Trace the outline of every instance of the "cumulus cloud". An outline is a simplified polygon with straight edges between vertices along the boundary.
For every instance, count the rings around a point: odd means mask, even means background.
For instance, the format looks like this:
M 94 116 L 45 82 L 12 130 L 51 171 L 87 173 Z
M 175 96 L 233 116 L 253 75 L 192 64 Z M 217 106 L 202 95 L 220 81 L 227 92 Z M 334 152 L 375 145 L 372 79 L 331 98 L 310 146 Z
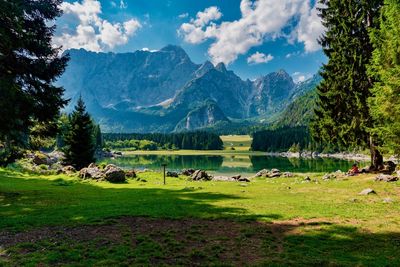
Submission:
M 317 41 L 324 31 L 325 30 L 318 15 L 318 5 L 311 7 L 309 2 L 305 2 L 302 8 L 301 12 L 301 16 L 298 24 L 294 34 L 297 41 L 304 43 L 306 53 L 307 52 L 314 52 L 320 49 L 320 46 Z
M 271 54 L 265 55 L 267 54 L 261 53 L 257 51 L 257 52 L 247 58 L 247 62 L 250 64 L 258 64 L 267 63 L 273 60 L 274 58 Z
M 224 21 L 218 24 L 215 22 L 223 16 L 217 7 L 210 7 L 197 14 L 196 18 L 192 19 L 187 23 L 183 23 L 180 27 L 178 31 L 187 43 L 198 44 L 210 39 L 215 39 L 209 48 L 208 53 L 214 63 L 223 62 L 227 64 L 231 63 L 237 59 L 239 55 L 244 55 L 253 47 L 259 46 L 268 38 L 272 39 L 283 35 L 282 30 L 292 22 L 297 21 L 297 25 L 289 36 L 296 41 L 304 44 L 306 52 L 311 52 L 319 49 L 317 38 L 322 32 L 323 28 L 317 14 L 316 6 L 311 6 L 310 0 L 305 1 L 303 0 L 242 0 L 240 4 L 241 18 L 234 21 Z M 311 29 L 306 28 L 308 23 L 312 23 Z
M 138 29 L 142 27 L 139 21 L 135 19 L 131 19 L 121 23 L 113 23 L 101 18 L 102 11 L 100 2 L 96 0 L 84 0 L 81 2 L 76 2 L 72 3 L 64 2 L 60 5 L 64 13 L 63 16 L 68 17 L 77 23 L 77 27 L 68 32 L 62 32 L 53 38 L 53 43 L 57 46 L 61 46 L 65 49 L 76 48 L 83 48 L 87 50 L 99 52 L 100 51 L 112 49 L 117 46 L 125 44 L 128 42 L 130 37 L 134 36 Z M 120 4 L 124 3 L 122 0 Z

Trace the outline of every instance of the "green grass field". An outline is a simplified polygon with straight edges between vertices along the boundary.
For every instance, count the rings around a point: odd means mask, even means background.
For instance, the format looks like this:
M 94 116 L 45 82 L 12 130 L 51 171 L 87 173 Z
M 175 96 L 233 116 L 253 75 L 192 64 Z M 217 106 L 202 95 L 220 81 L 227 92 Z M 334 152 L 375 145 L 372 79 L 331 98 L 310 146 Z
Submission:
M 398 251 L 400 244 L 400 183 L 378 183 L 373 181 L 373 176 L 362 176 L 323 182 L 320 175 L 311 175 L 317 182 L 303 183 L 304 174 L 292 178 L 258 179 L 246 184 L 231 182 L 192 182 L 183 177 L 167 179 L 167 186 L 162 185 L 161 173 L 140 173 L 139 178 L 123 184 L 112 184 L 105 182 L 81 181 L 77 178 L 63 175 L 53 176 L 35 176 L 7 170 L 0 170 L 0 266 L 52 266 L 57 265 L 86 266 L 167 265 L 211 265 L 328 266 L 400 266 Z M 357 195 L 364 188 L 373 188 L 378 194 L 365 196 Z M 384 203 L 385 198 L 390 198 L 391 203 Z

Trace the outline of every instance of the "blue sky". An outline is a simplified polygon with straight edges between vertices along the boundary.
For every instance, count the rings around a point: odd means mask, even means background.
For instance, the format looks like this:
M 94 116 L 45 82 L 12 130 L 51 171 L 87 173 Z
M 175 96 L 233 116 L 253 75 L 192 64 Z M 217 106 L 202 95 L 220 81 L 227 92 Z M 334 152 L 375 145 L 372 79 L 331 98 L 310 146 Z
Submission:
M 199 63 L 209 60 L 215 64 L 222 61 L 228 65 L 228 69 L 234 70 L 240 77 L 252 79 L 279 69 L 284 69 L 297 80 L 302 80 L 317 72 L 325 58 L 316 40 L 324 31 L 317 14 L 314 0 L 210 0 L 193 1 L 183 0 L 80 0 L 76 1 L 65 1 L 62 5 L 65 14 L 57 22 L 58 27 L 54 41 L 58 45 L 62 45 L 66 48 L 83 48 L 94 51 L 130 52 L 141 49 L 157 50 L 169 44 L 179 45 L 184 48 L 194 62 Z

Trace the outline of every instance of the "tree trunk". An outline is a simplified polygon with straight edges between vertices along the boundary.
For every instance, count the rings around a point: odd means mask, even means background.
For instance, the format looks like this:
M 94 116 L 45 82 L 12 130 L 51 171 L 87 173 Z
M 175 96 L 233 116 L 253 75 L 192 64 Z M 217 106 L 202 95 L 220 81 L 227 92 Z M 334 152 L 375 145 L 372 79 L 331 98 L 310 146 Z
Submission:
M 382 169 L 383 167 L 383 157 L 382 155 L 377 148 L 375 143 L 372 137 L 370 137 L 370 145 L 371 161 L 371 165 L 370 170 L 374 171 L 378 171 Z

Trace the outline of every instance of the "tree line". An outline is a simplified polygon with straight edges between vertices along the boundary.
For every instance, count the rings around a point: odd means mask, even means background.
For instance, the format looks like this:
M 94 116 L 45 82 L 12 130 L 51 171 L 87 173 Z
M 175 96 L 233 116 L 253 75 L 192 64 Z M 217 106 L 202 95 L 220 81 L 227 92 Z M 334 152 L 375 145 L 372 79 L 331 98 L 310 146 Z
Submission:
M 260 131 L 253 133 L 253 140 L 250 148 L 254 151 L 279 152 L 288 151 L 291 147 L 298 146 L 300 150 L 304 150 L 312 145 L 312 141 L 310 132 L 308 127 L 299 126 L 301 127 L 285 127 L 276 129 L 272 129 Z M 297 150 L 292 152 L 298 152 Z
M 154 142 L 158 144 L 158 146 L 169 149 L 181 149 L 204 150 L 219 150 L 223 149 L 223 143 L 221 139 L 217 134 L 209 132 L 201 131 L 197 131 L 193 132 L 173 133 L 170 134 L 156 133 L 138 134 L 140 133 L 107 133 L 103 134 L 103 138 L 106 143 L 113 142 L 115 143 L 119 141 L 131 141 L 134 143 L 135 140 L 146 140 Z M 126 143 L 129 145 L 129 142 Z

